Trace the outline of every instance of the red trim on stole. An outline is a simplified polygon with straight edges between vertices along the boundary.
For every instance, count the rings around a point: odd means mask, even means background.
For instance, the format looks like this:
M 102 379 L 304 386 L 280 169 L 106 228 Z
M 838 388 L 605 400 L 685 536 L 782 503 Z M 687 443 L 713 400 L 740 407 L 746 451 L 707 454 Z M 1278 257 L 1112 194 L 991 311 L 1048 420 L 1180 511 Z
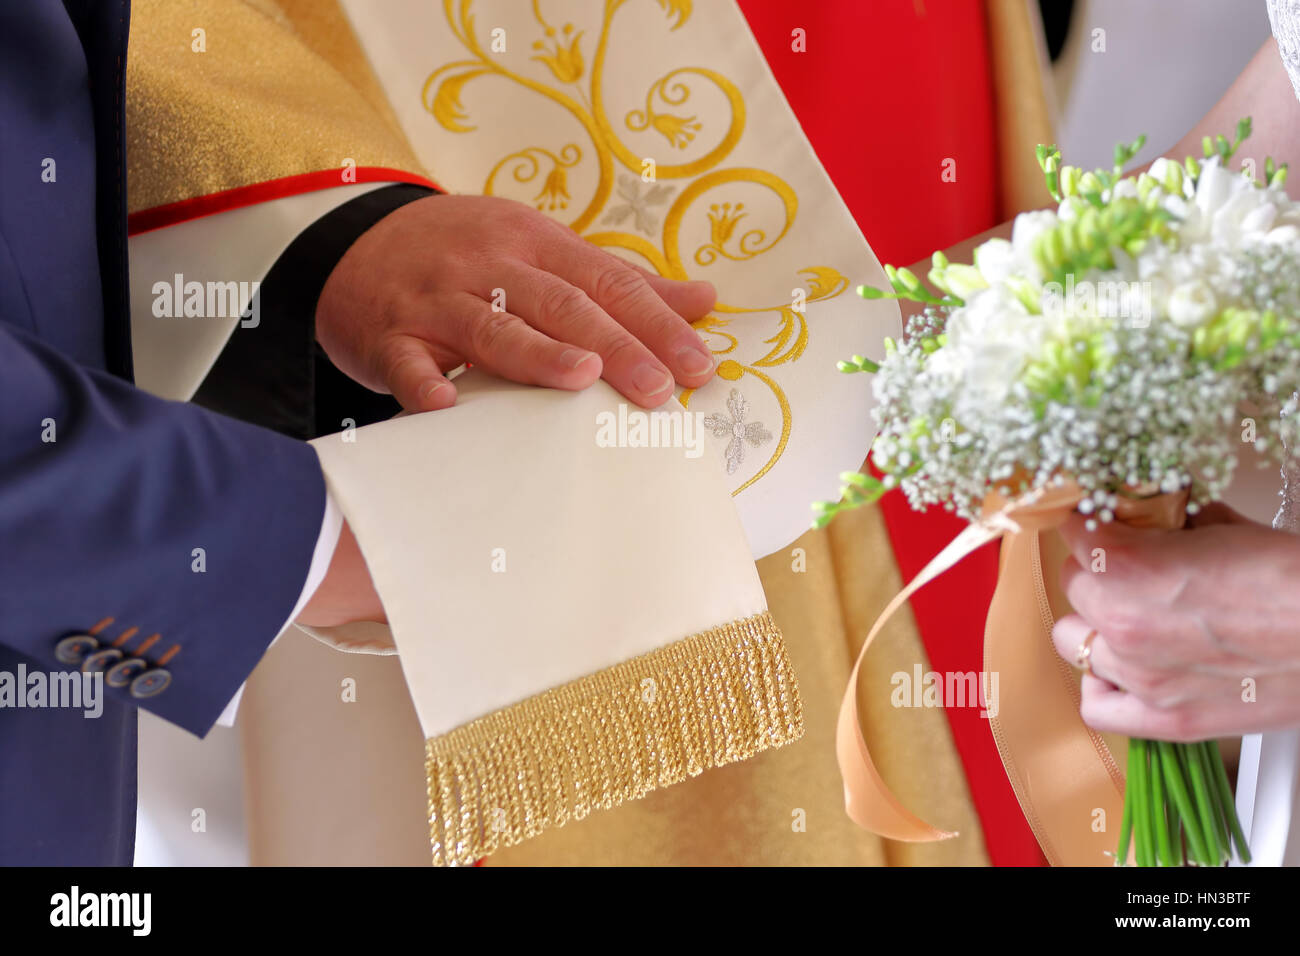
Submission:
M 128 233 L 132 236 L 221 212 L 309 192 L 357 183 L 378 182 L 409 183 L 440 189 L 436 184 L 424 177 L 395 168 L 360 166 L 350 170 L 356 177 L 345 181 L 342 169 L 328 169 L 294 175 L 225 190 L 138 211 L 128 216 Z
M 918 0 L 914 3 L 865 3 L 842 0 L 797 5 L 769 0 L 738 0 L 748 23 L 812 145 L 877 255 L 885 262 L 908 265 L 941 248 L 991 227 L 998 221 L 995 122 L 988 37 L 982 5 L 978 0 Z M 997 572 L 997 549 L 989 546 L 914 595 L 911 606 L 933 670 L 940 672 L 981 672 L 983 627 Z M 1008 781 L 987 722 L 973 707 L 945 711 L 994 865 L 1043 865 L 1045 861 Z M 914 513 L 898 491 L 884 497 L 882 508 L 901 576 L 909 581 L 965 524 L 944 512 Z M 947 161 L 955 161 L 956 182 L 944 182 L 940 173 Z M 806 52 L 795 51 L 796 29 L 802 29 Z

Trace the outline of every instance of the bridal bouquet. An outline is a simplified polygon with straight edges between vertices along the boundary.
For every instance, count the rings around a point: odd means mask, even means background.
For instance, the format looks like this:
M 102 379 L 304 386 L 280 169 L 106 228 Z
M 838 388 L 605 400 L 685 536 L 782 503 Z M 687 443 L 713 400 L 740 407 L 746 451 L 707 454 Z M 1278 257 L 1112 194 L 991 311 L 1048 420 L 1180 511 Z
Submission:
M 1018 215 L 1010 241 L 993 238 L 976 249 L 973 264 L 952 263 L 936 252 L 928 276 L 935 295 L 910 270 L 885 267 L 893 290 L 860 287 L 860 295 L 915 300 L 926 307 L 908 321 L 902 342 L 887 341 L 879 364 L 857 356 L 839 365 L 842 372 L 873 372 L 879 430 L 870 458 L 880 475 L 849 473 L 841 502 L 816 504 L 816 526 L 897 486 L 918 510 L 936 504 L 976 521 L 992 495 L 1005 501 L 1071 483 L 1089 523 L 1115 521 L 1123 501 L 1178 495 L 1188 515 L 1221 496 L 1230 482 L 1240 440 L 1251 440 L 1263 459 L 1278 461 L 1297 437 L 1296 393 L 1300 386 L 1300 207 L 1281 190 L 1288 170 L 1267 160 L 1260 183 L 1249 160 L 1233 172 L 1228 163 L 1251 129 L 1245 118 L 1233 138 L 1205 138 L 1203 159 L 1158 160 L 1140 176 L 1121 175 L 1145 139 L 1115 147 L 1113 168 L 1088 172 L 1062 165 L 1059 149 L 1039 146 L 1038 159 L 1057 208 Z M 1233 854 L 1249 859 L 1217 745 L 1132 740 L 1117 860 L 1127 860 L 1131 839 L 1138 865 L 1221 864 Z

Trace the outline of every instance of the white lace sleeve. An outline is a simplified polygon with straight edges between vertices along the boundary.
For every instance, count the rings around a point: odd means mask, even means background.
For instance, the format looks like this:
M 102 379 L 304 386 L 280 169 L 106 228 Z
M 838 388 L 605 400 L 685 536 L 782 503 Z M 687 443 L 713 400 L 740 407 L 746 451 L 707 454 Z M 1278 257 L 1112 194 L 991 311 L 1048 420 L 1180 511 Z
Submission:
M 1300 462 L 1288 447 L 1288 453 L 1281 472 L 1282 482 L 1280 507 L 1273 521 L 1273 528 L 1300 534 Z
M 1277 43 L 1282 60 L 1296 93 L 1300 98 L 1300 0 L 1267 0 L 1267 9 L 1273 35 Z
M 1300 98 L 1300 0 L 1267 0 L 1267 10 L 1273 35 L 1277 43 L 1282 61 L 1298 98 Z M 1282 503 L 1273 521 L 1274 528 L 1300 533 L 1300 462 L 1288 447 L 1288 455 L 1282 470 Z

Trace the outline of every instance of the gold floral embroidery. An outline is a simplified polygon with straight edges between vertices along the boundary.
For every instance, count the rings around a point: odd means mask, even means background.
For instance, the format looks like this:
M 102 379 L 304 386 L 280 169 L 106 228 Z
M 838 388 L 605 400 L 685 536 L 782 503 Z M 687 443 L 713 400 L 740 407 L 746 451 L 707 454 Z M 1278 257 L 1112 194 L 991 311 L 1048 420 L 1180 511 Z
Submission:
M 538 210 L 553 211 L 566 208 L 571 197 L 568 192 L 566 170 L 578 164 L 583 156 L 578 144 L 569 143 L 557 154 L 541 147 L 530 147 L 508 155 L 496 164 L 489 174 L 484 192 L 489 195 L 493 193 L 497 175 L 507 166 L 511 166 L 511 174 L 515 180 L 522 183 L 533 182 L 540 173 L 542 159 L 550 163 L 550 168 L 544 178 L 541 190 L 533 197 Z
M 471 69 L 464 72 L 448 76 L 440 86 L 434 99 L 428 106 L 435 118 L 442 126 L 450 131 L 460 133 L 469 132 L 477 128 L 461 123 L 467 116 L 460 100 L 461 92 L 466 82 L 489 71 L 478 69 Z
M 740 142 L 746 126 L 746 106 L 739 88 L 723 74 L 704 66 L 677 67 L 654 80 L 647 89 L 643 107 L 624 114 L 626 131 L 658 133 L 681 162 L 652 163 L 625 143 L 607 116 L 604 82 L 611 32 L 618 11 L 636 0 L 605 0 L 598 33 L 567 21 L 557 26 L 544 18 L 541 0 L 532 0 L 532 17 L 541 31 L 530 47 L 555 81 L 553 86 L 515 71 L 484 49 L 476 30 L 473 0 L 443 0 L 444 15 L 468 57 L 436 67 L 426 79 L 421 100 L 436 122 L 454 134 L 474 131 L 461 97 L 467 83 L 490 74 L 557 104 L 577 121 L 590 145 L 589 152 L 570 141 L 556 152 L 543 146 L 528 146 L 504 156 L 489 172 L 482 191 L 494 195 L 504 170 L 517 184 L 538 184 L 533 203 L 546 213 L 565 213 L 569 226 L 594 244 L 633 252 L 661 275 L 676 278 L 708 278 L 699 273 L 721 260 L 746 261 L 770 251 L 789 233 L 798 212 L 798 196 L 780 176 L 764 169 L 721 166 Z M 840 296 L 849 284 L 839 269 L 817 264 L 800 271 L 806 293 L 790 301 L 755 308 L 720 304 L 695 326 L 719 357 L 718 377 L 734 382 L 747 376 L 771 392 L 782 413 L 782 426 L 772 454 L 733 494 L 748 488 L 774 466 L 787 447 L 794 423 L 790 404 L 776 377 L 764 370 L 798 361 L 808 344 L 810 334 L 803 303 Z M 740 340 L 728 327 L 735 315 L 774 314 L 779 321 L 763 355 L 743 361 Z M 689 211 L 708 194 L 708 238 L 688 253 L 695 272 L 687 269 L 679 246 Z M 707 119 L 691 102 L 699 82 L 711 87 L 726 103 L 725 125 Z M 693 6 L 691 0 L 656 0 L 675 32 L 689 20 Z M 668 201 L 674 190 L 663 182 L 682 181 L 661 222 L 650 206 Z M 751 202 L 755 185 L 775 197 L 779 206 Z M 595 35 L 589 70 L 582 47 L 589 35 Z M 766 222 L 775 208 L 780 208 L 780 222 Z M 689 406 L 693 391 L 681 395 L 682 404 Z M 585 175 L 574 179 L 569 173 L 581 166 Z M 607 230 L 591 231 L 597 221 Z M 729 473 L 740 464 L 729 459 Z M 575 197 L 571 184 L 582 184 Z
M 544 27 L 546 38 L 551 44 L 552 53 L 535 55 L 533 59 L 545 63 L 560 82 L 568 84 L 578 83 L 583 74 L 583 61 L 579 46 L 583 34 L 580 30 L 575 35 L 572 23 L 565 23 L 558 36 L 554 28 L 546 23 L 541 14 L 538 0 L 533 0 L 534 17 Z M 533 43 L 533 48 L 537 50 L 547 50 L 547 44 L 540 40 Z
M 653 107 L 654 96 L 657 92 L 666 103 L 680 105 L 689 98 L 689 88 L 677 83 L 670 91 L 665 85 L 674 74 L 670 73 L 655 83 L 647 93 L 644 111 L 630 111 L 625 118 L 625 124 L 630 131 L 640 131 L 653 127 L 675 148 L 683 149 L 694 140 L 696 133 L 702 129 L 702 124 L 696 121 L 696 115 L 686 117 L 666 112 L 658 112 Z

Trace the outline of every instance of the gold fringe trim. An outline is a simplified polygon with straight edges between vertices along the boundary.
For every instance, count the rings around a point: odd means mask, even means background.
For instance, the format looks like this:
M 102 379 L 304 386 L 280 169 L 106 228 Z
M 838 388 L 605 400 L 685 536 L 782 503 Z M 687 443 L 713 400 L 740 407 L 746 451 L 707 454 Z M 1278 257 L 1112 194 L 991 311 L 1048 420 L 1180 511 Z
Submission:
M 610 808 L 717 767 L 793 742 L 804 734 L 801 700 L 779 629 L 767 612 L 701 633 L 494 712 L 425 742 L 433 864 L 462 866 L 602 808 Z

